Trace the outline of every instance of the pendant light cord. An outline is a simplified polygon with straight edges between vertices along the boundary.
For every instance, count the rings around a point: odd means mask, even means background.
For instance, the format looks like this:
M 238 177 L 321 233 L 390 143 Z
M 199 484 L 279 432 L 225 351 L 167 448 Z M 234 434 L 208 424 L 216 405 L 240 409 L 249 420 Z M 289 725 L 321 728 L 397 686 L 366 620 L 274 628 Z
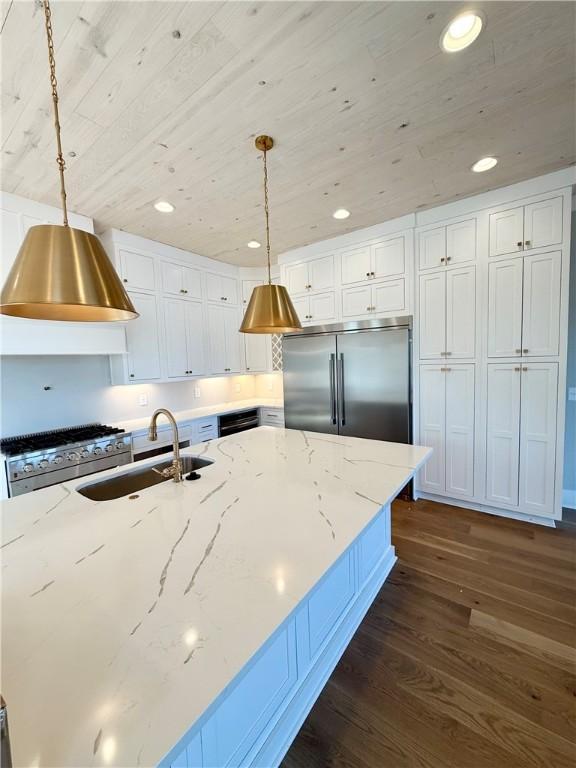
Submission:
M 45 24 L 48 47 L 48 54 L 50 70 L 50 79 L 51 85 L 54 116 L 54 123 L 56 135 L 58 153 L 56 160 L 58 166 L 60 179 L 60 189 L 64 226 L 68 226 L 68 219 L 65 184 L 64 180 L 65 162 L 62 151 L 61 138 L 61 128 L 59 118 L 57 83 L 55 65 L 53 35 L 51 19 L 51 10 L 49 0 L 43 0 L 43 4 L 45 15 Z
M 265 207 L 266 229 L 267 269 L 268 267 L 268 282 L 271 286 L 271 271 L 270 248 L 269 212 L 268 191 L 267 155 L 267 151 L 265 148 L 263 152 L 264 170 L 264 199 Z

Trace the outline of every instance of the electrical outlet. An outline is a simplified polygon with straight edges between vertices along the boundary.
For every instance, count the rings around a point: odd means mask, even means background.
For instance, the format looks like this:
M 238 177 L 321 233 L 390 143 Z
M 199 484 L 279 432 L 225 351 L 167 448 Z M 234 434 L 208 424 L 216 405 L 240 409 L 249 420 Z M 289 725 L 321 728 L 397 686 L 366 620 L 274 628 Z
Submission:
M 568 390 L 568 400 L 571 401 L 576 401 L 576 387 L 569 387 Z
M 143 393 L 138 396 L 138 405 L 143 407 L 148 405 L 148 398 L 147 394 Z
M 194 397 L 196 398 L 200 398 L 201 394 L 200 388 L 199 386 L 195 386 L 194 389 Z

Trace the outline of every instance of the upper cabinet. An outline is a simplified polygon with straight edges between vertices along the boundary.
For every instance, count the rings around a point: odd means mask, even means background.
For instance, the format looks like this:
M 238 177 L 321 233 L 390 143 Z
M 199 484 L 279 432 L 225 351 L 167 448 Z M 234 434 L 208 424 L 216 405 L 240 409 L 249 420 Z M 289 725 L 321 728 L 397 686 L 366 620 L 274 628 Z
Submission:
M 206 275 L 206 298 L 210 301 L 219 303 L 224 302 L 230 305 L 238 305 L 238 281 L 234 278 L 228 276 L 207 272 Z
M 242 372 L 241 337 L 238 331 L 240 321 L 236 307 L 212 304 L 207 306 L 208 320 L 208 344 L 210 365 L 209 374 L 238 373 Z
M 126 331 L 128 355 L 125 362 L 128 380 L 132 382 L 151 381 L 161 378 L 158 306 L 156 296 L 151 294 L 139 293 L 129 291 L 128 293 L 139 315 L 136 319 L 129 321 L 126 325 Z M 115 358 L 114 362 L 120 364 Z
M 183 297 L 191 299 L 202 299 L 202 285 L 201 272 L 197 269 L 182 265 L 175 262 L 161 261 L 162 285 L 162 291 L 166 294 Z
M 292 295 L 304 294 L 308 292 L 319 292 L 334 288 L 334 259 L 333 255 L 328 255 L 323 257 L 301 262 L 289 264 L 285 267 L 285 277 L 287 290 Z
M 118 253 L 120 272 L 123 282 L 128 290 L 149 291 L 155 291 L 157 286 L 156 281 L 156 260 L 152 255 L 137 252 L 124 249 L 120 249 Z
M 404 275 L 407 268 L 407 260 L 405 236 L 396 236 L 375 243 L 353 248 L 343 249 L 341 255 L 341 279 L 343 285 L 364 282 L 368 280 L 372 280 Z
M 421 231 L 418 236 L 418 265 L 420 270 L 432 269 L 444 266 L 453 266 L 463 263 L 475 261 L 477 257 L 477 240 L 476 235 L 477 223 L 475 218 Z
M 337 318 L 336 313 L 335 296 L 334 292 L 300 297 L 293 300 L 294 307 L 302 325 L 314 325 L 320 323 L 335 322 Z
M 179 299 L 165 298 L 164 305 L 166 362 L 168 378 L 183 378 L 202 375 L 206 374 L 204 347 L 204 329 L 203 308 L 201 303 L 197 301 L 187 301 Z
M 450 358 L 470 359 L 475 357 L 476 321 L 476 266 L 463 267 L 421 274 L 419 280 L 419 346 L 421 359 Z
M 489 253 L 491 257 L 551 246 L 559 244 L 562 240 L 563 232 L 562 221 L 563 201 L 562 197 L 554 197 L 523 206 L 518 206 L 490 214 L 489 231 Z

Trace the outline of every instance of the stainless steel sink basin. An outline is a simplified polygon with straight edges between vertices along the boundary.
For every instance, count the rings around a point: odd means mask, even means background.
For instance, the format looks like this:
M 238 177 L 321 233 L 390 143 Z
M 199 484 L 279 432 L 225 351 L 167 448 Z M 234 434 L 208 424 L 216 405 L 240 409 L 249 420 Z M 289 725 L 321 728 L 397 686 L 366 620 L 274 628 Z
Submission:
M 133 469 L 123 473 L 116 474 L 99 481 L 93 481 L 76 489 L 78 493 L 94 501 L 114 500 L 137 492 L 148 487 L 168 481 L 172 482 L 172 478 L 161 475 L 162 470 L 170 467 L 172 463 L 172 457 L 155 464 Z M 180 456 L 184 477 L 213 463 L 213 460 L 190 456 Z

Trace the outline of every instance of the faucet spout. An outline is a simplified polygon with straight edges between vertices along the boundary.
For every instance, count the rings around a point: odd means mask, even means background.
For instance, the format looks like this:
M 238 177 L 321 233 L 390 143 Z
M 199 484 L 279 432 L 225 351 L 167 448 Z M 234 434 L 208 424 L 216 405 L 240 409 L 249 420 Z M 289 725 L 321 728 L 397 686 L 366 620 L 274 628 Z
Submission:
M 160 408 L 155 411 L 152 416 L 148 431 L 148 438 L 151 442 L 157 440 L 157 420 L 160 415 L 164 415 L 171 425 L 173 436 L 173 457 L 172 468 L 163 471 L 168 473 L 172 477 L 175 482 L 182 482 L 183 478 L 179 450 L 179 440 L 178 427 L 175 419 L 172 413 L 168 409 Z

